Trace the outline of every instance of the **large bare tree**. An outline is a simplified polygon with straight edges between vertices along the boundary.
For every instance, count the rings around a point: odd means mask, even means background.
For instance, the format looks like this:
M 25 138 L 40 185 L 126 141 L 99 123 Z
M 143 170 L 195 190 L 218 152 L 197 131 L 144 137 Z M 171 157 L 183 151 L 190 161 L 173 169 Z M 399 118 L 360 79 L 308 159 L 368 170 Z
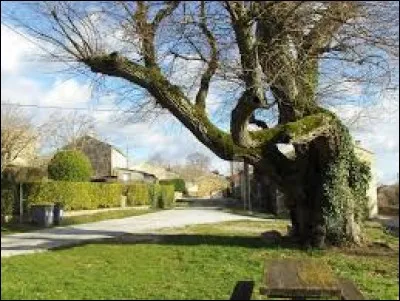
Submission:
M 268 175 L 288 197 L 294 233 L 302 242 L 316 246 L 322 246 L 326 238 L 331 242 L 360 241 L 359 224 L 362 220 L 367 201 L 365 193 L 369 172 L 367 167 L 354 156 L 352 139 L 346 128 L 334 114 L 322 108 L 321 102 L 336 93 L 338 84 L 382 86 L 398 56 L 398 2 L 295 1 L 168 1 L 66 2 L 27 3 L 32 9 L 29 14 L 15 15 L 24 28 L 37 38 L 52 45 L 48 48 L 54 58 L 77 63 L 97 74 L 122 79 L 128 84 L 141 88 L 150 97 L 148 103 L 168 110 L 206 146 L 224 160 L 242 160 L 254 166 L 259 173 Z M 210 89 L 219 85 L 223 91 L 223 110 L 230 113 L 230 132 L 224 131 L 211 121 L 208 109 Z M 293 144 L 296 156 L 290 158 L 279 152 L 278 143 Z M 277 113 L 277 124 L 273 125 L 264 118 L 270 111 Z M 183 71 L 186 66 L 199 66 L 193 77 Z M 257 124 L 259 130 L 249 130 L 249 123 Z

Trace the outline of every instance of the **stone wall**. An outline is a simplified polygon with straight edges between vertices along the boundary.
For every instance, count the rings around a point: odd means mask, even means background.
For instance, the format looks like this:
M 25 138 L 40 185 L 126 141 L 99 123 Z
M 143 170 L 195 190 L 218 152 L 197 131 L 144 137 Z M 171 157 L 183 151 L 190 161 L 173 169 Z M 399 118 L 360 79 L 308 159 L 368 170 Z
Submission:
M 372 176 L 367 194 L 369 198 L 369 217 L 372 218 L 377 216 L 378 212 L 377 186 L 377 175 L 375 157 L 374 153 L 373 153 L 358 146 L 356 146 L 355 151 L 358 157 L 365 162 L 366 162 L 370 165 L 371 171 Z

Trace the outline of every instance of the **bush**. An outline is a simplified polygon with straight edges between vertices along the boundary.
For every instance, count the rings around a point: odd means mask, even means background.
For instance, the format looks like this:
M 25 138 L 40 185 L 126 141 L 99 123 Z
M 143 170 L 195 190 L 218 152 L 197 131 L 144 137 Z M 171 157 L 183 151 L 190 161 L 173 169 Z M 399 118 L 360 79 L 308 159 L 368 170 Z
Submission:
M 173 185 L 176 192 L 179 192 L 186 193 L 185 181 L 182 179 L 169 179 L 167 180 L 161 180 L 160 179 L 159 184 L 164 185 Z
M 62 204 L 66 210 L 96 209 L 98 208 L 119 207 L 121 203 L 121 198 L 124 186 L 121 184 L 115 184 L 87 182 L 50 181 L 52 182 L 38 182 L 24 183 L 23 187 L 25 202 L 28 208 L 34 204 L 53 204 L 58 202 Z M 173 206 L 174 202 L 174 186 L 170 185 L 149 184 L 139 183 L 137 184 L 127 185 L 127 205 L 150 205 L 155 208 L 169 208 Z
M 149 185 L 149 195 L 151 206 L 154 208 L 169 208 L 173 207 L 175 199 L 174 196 L 175 191 L 173 185 L 168 185 L 153 184 Z
M 65 210 L 96 209 L 98 208 L 119 207 L 122 193 L 122 184 L 93 183 L 91 182 L 77 182 L 54 181 L 50 182 L 24 183 L 24 192 L 26 201 L 29 206 L 33 204 L 50 204 L 59 202 L 64 206 Z
M 173 207 L 175 199 L 174 196 L 174 191 L 175 193 L 174 186 L 172 185 L 160 185 L 160 195 L 159 208 L 169 208 Z
M 136 184 L 127 185 L 126 191 L 127 199 L 127 206 L 140 205 L 149 205 L 154 208 L 169 208 L 173 206 L 174 202 L 174 194 L 175 190 L 173 185 L 148 184 L 146 183 L 134 183 Z
M 158 184 L 150 184 L 149 187 L 149 194 L 150 206 L 154 208 L 158 208 L 158 203 L 160 192 L 160 185 Z
M 71 150 L 59 151 L 61 152 L 56 153 L 49 163 L 48 168 L 48 175 L 50 179 L 61 181 L 73 181 L 77 182 L 84 181 L 89 181 L 91 176 L 93 172 L 91 164 L 89 160 L 86 155 L 79 151 Z
M 4 216 L 8 216 L 13 214 L 14 200 L 14 192 L 12 189 L 8 188 L 6 189 L 1 189 L 1 215 Z
M 148 205 L 150 204 L 149 185 L 144 183 L 134 183 L 136 184 L 127 185 L 127 193 L 126 191 L 127 199 L 127 204 L 128 206 L 141 205 Z

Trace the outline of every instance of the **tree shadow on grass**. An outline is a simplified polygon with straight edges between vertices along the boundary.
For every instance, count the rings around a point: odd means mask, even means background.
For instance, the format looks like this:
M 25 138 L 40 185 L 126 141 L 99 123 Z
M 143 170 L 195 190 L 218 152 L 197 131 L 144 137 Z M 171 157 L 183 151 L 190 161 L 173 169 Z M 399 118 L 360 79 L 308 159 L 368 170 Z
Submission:
M 98 240 L 84 241 L 73 245 L 65 246 L 61 246 L 53 249 L 62 250 L 80 245 L 80 246 L 89 244 L 94 245 L 129 245 L 148 244 L 178 246 L 212 246 L 239 247 L 251 249 L 283 250 L 304 251 L 316 251 L 316 249 L 307 249 L 289 236 L 282 236 L 278 237 L 274 234 L 278 231 L 269 231 L 260 236 L 215 235 L 201 234 L 155 234 L 151 233 L 135 234 L 126 233 L 117 237 Z M 391 257 L 399 255 L 398 251 L 386 247 L 376 246 L 372 243 L 367 246 L 358 248 L 345 248 L 329 247 L 324 251 L 334 251 L 348 255 L 361 256 L 386 256 Z
M 72 248 L 79 245 L 96 244 L 151 244 L 188 246 L 201 245 L 228 246 L 250 248 L 266 248 L 271 249 L 284 248 L 299 249 L 299 245 L 295 243 L 288 237 L 279 237 L 274 236 L 269 238 L 264 236 L 226 235 L 194 234 L 164 234 L 146 233 L 134 234 L 123 231 L 84 229 L 69 227 L 64 227 L 37 231 L 33 233 L 22 233 L 6 237 L 2 237 L 2 242 L 1 251 L 6 253 L 14 251 L 19 254 L 25 251 L 58 250 Z
M 202 245 L 209 246 L 219 246 L 238 247 L 258 249 L 259 248 L 276 249 L 280 249 L 284 248 L 289 249 L 300 249 L 299 245 L 297 244 L 288 237 L 283 237 L 278 241 L 267 241 L 259 236 L 241 236 L 231 235 L 227 236 L 223 235 L 193 234 L 161 234 L 146 233 L 142 234 L 125 234 L 117 237 L 91 241 L 82 242 L 80 245 L 92 244 L 121 245 L 150 244 L 164 245 L 181 246 L 198 246 Z M 69 248 L 71 246 L 63 246 L 56 248 L 57 250 Z
M 12 237 L 2 238 L 2 244 L 1 248 L 2 252 L 15 251 L 18 253 L 26 251 L 43 250 L 47 249 L 52 250 L 63 250 L 89 244 L 118 245 L 152 244 L 178 246 L 216 246 L 237 247 L 274 250 L 280 249 L 293 250 L 304 250 L 304 248 L 289 236 L 283 236 L 277 231 L 269 231 L 262 234 L 254 236 L 248 235 L 241 235 L 191 234 L 171 234 L 141 233 L 134 234 L 122 231 L 114 231 L 72 228 L 68 227 L 64 228 L 55 228 L 44 231 L 38 231 L 35 233 L 20 234 Z M 383 255 L 387 256 L 398 255 L 397 251 L 370 246 L 367 248 L 356 249 L 334 248 L 336 252 L 345 253 L 349 252 L 354 255 L 371 255 L 375 256 Z

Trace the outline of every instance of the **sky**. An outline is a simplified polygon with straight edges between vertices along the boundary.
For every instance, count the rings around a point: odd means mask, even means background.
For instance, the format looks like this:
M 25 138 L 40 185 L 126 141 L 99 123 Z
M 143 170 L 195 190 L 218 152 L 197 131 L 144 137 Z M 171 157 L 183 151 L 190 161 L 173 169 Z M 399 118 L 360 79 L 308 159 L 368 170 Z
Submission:
M 182 126 L 170 114 L 163 114 L 155 120 L 134 122 L 127 122 L 122 115 L 115 112 L 117 95 L 112 93 L 104 94 L 94 92 L 91 80 L 83 76 L 73 76 L 69 73 L 60 71 L 63 67 L 56 63 L 49 64 L 42 60 L 36 55 L 41 50 L 29 41 L 30 37 L 25 32 L 23 37 L 13 31 L 13 27 L 8 27 L 1 23 L 1 97 L 2 103 L 7 101 L 26 105 L 55 106 L 66 108 L 82 108 L 89 114 L 95 118 L 97 129 L 103 139 L 128 153 L 130 162 L 137 163 L 145 161 L 152 155 L 160 151 L 171 164 L 184 163 L 186 156 L 194 151 L 198 151 L 207 155 L 212 159 L 212 169 L 216 169 L 225 174 L 229 174 L 229 163 L 218 158 L 195 138 L 191 133 Z M 366 107 L 356 102 L 349 104 L 336 105 L 332 109 L 345 120 L 351 119 L 354 114 L 362 113 L 357 126 L 350 127 L 353 137 L 360 142 L 363 147 L 375 153 L 378 183 L 391 183 L 397 180 L 399 167 L 399 96 L 398 91 L 379 95 L 378 99 Z M 71 112 L 67 109 L 29 108 L 29 112 L 35 116 L 35 121 L 40 122 L 56 110 L 61 114 Z M 207 101 L 208 107 L 213 113 L 217 112 L 222 102 L 221 91 L 211 91 Z M 362 97 L 363 90 L 355 85 L 344 87 L 350 98 Z

